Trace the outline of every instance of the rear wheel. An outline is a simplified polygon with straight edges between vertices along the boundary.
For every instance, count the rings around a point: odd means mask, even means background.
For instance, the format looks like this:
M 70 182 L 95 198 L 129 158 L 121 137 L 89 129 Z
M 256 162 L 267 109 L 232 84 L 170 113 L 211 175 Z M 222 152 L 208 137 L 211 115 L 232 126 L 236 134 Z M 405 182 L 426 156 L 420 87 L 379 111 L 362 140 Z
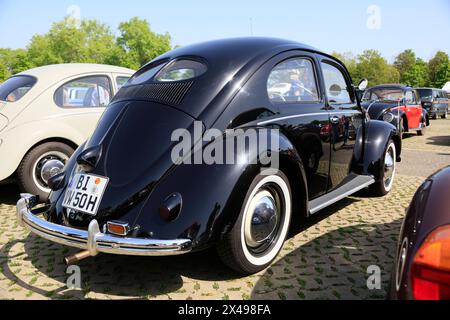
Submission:
M 374 183 L 369 187 L 371 195 L 376 196 L 383 196 L 390 192 L 393 186 L 396 170 L 396 149 L 395 144 L 391 139 L 385 151 L 383 162 L 384 161 L 383 167 L 380 178 Z
M 283 245 L 288 232 L 291 216 L 291 204 L 292 200 L 290 186 L 287 178 L 283 173 L 279 172 L 278 174 L 269 176 L 258 175 L 254 180 L 251 185 L 242 206 L 240 214 L 233 228 L 224 238 L 219 244 L 217 248 L 219 255 L 224 263 L 238 272 L 244 274 L 251 274 L 256 273 L 266 268 L 276 257 Z
M 441 118 L 443 119 L 447 119 L 448 115 L 448 111 L 445 111 Z
M 18 181 L 20 188 L 24 192 L 39 196 L 41 201 L 45 201 L 48 197 L 50 190 L 47 184 L 49 178 L 61 172 L 70 157 L 75 152 L 73 148 L 63 143 L 57 142 L 47 142 L 49 143 L 44 143 L 32 149 L 23 159 L 17 171 Z
M 426 119 L 422 119 L 421 126 L 422 124 L 422 126 L 421 130 L 417 130 L 417 135 L 420 136 L 424 136 L 426 134 L 426 130 L 427 126 Z

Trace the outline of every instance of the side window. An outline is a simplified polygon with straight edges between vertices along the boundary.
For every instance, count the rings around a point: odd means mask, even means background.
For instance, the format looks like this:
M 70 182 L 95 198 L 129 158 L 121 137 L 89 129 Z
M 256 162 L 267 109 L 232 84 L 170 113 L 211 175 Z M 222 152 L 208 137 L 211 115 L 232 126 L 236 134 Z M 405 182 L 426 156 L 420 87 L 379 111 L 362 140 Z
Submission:
M 340 70 L 336 67 L 326 62 L 321 63 L 324 79 L 325 85 L 325 89 L 327 93 L 328 99 L 331 104 L 340 104 L 351 103 L 353 102 L 350 96 L 349 89 L 347 86 L 347 83 L 344 76 Z
M 116 78 L 117 90 L 120 90 L 123 85 L 130 79 L 130 77 L 124 76 L 117 76 Z
M 267 83 L 267 88 L 269 99 L 274 103 L 310 102 L 318 102 L 319 98 L 317 86 L 317 82 L 315 76 L 312 62 L 306 58 L 294 58 L 285 61 L 277 65 L 270 73 Z
M 438 98 L 439 100 L 439 92 L 437 90 L 433 90 L 433 98 L 437 100 Z
M 413 104 L 415 103 L 412 91 L 406 91 L 405 98 L 406 105 L 407 104 Z
M 112 92 L 110 82 L 108 76 L 89 76 L 70 81 L 57 89 L 54 96 L 55 103 L 60 107 L 66 108 L 77 107 L 104 107 L 108 105 L 112 96 Z

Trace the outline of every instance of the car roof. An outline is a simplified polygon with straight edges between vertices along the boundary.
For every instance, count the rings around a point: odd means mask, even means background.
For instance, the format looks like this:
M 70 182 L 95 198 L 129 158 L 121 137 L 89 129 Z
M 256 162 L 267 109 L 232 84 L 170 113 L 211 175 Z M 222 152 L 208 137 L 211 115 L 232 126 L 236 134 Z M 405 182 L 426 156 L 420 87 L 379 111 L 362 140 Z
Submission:
M 173 50 L 159 57 L 154 60 L 168 59 L 181 56 L 199 56 L 208 60 L 213 58 L 216 59 L 221 57 L 229 62 L 231 57 L 237 64 L 241 64 L 238 62 L 248 61 L 249 58 L 254 57 L 264 52 L 289 50 L 296 49 L 323 53 L 311 46 L 298 42 L 284 39 L 264 37 L 241 37 L 239 38 L 229 38 L 204 42 L 190 45 Z
M 26 75 L 33 76 L 39 79 L 46 78 L 58 78 L 62 79 L 68 77 L 80 74 L 89 73 L 115 73 L 134 74 L 135 71 L 127 68 L 115 66 L 100 64 L 78 63 L 68 63 L 64 64 L 56 64 L 43 66 L 27 70 L 16 75 Z
M 418 90 L 427 89 L 425 90 L 429 90 L 444 91 L 445 93 L 445 90 L 437 88 L 425 87 L 421 87 L 419 88 L 415 88 Z
M 404 90 L 415 90 L 415 89 L 409 86 L 402 84 L 379 84 L 381 85 L 377 85 L 370 88 L 368 90 L 374 89 L 391 88 L 393 89 L 396 88 Z

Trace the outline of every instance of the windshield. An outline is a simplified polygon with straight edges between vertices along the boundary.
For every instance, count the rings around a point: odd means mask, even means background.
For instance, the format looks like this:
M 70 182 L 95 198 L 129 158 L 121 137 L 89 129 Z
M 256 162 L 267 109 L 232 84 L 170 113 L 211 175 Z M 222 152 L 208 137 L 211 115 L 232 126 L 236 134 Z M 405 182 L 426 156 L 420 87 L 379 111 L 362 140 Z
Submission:
M 15 76 L 8 79 L 0 85 L 0 100 L 8 102 L 15 102 L 19 100 L 35 85 L 36 81 L 35 77 L 27 76 Z
M 432 90 L 430 89 L 417 89 L 417 91 L 419 95 L 422 100 L 432 100 Z
M 364 94 L 363 101 L 384 101 L 386 102 L 403 100 L 404 94 L 403 90 L 395 88 L 380 88 L 378 89 L 371 89 L 369 90 Z

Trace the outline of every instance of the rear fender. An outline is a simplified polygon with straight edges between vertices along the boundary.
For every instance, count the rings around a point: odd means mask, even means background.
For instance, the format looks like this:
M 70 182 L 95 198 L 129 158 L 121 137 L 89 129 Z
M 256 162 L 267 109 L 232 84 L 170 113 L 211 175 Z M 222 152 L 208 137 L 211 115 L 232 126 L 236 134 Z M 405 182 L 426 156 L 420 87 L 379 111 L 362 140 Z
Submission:
M 199 250 L 209 246 L 229 232 L 236 222 L 249 187 L 255 177 L 265 168 L 258 160 L 256 164 L 254 160 L 257 155 L 249 153 L 247 154 L 237 154 L 236 159 L 246 155 L 249 159 L 248 163 L 236 164 L 189 164 L 183 163 L 176 166 L 172 172 L 159 182 L 145 204 L 135 224 L 145 234 L 150 234 L 156 238 L 164 239 L 183 238 L 189 238 L 193 240 L 194 250 Z M 289 175 L 299 179 L 292 179 L 296 184 L 290 187 L 298 192 L 306 189 L 306 178 L 300 158 L 295 149 L 288 139 L 280 133 L 273 133 L 277 134 L 280 142 L 277 151 L 280 157 L 280 167 L 284 170 L 290 169 Z M 169 222 L 162 219 L 159 214 L 159 208 L 167 197 L 178 192 L 182 197 L 182 207 L 181 212 L 176 220 Z M 218 139 L 206 145 L 210 147 L 232 138 L 224 135 L 224 139 Z M 300 203 L 306 204 L 307 194 L 304 194 Z

